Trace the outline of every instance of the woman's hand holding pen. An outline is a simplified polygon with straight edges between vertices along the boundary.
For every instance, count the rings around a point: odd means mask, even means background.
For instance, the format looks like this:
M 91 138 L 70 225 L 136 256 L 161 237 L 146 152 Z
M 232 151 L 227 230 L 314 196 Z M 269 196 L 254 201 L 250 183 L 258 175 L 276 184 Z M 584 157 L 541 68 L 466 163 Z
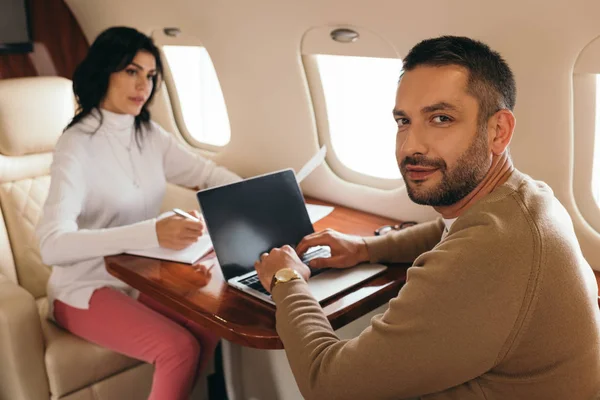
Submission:
M 187 213 L 173 210 L 177 213 L 172 216 L 162 219 L 156 222 L 156 229 L 159 245 L 162 247 L 175 250 L 180 250 L 185 248 L 196 242 L 199 237 L 204 233 L 205 225 L 203 220 L 199 213 L 194 210 Z

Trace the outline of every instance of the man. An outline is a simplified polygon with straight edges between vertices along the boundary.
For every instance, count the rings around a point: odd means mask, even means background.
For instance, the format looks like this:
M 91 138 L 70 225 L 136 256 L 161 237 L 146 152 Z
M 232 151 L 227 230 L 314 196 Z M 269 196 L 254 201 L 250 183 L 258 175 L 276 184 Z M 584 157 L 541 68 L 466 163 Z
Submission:
M 446 36 L 421 42 L 406 56 L 393 114 L 398 124 L 396 156 L 410 198 L 417 203 L 432 206 L 443 218 L 379 237 L 358 238 L 328 230 L 305 237 L 294 252 L 289 246 L 263 254 L 255 265 L 262 283 L 277 304 L 277 328 L 300 390 L 306 399 L 389 399 L 419 397 L 429 399 L 592 399 L 600 396 L 600 316 L 597 300 L 597 288 L 593 273 L 581 253 L 569 216 L 549 187 L 515 170 L 507 150 L 515 128 L 515 84 L 512 72 L 501 56 L 484 44 L 467 38 Z M 346 268 L 361 262 L 414 262 L 407 274 L 407 282 L 384 314 L 374 317 L 370 326 L 352 340 L 340 341 L 305 285 L 310 273 L 297 256 L 313 245 L 330 245 L 333 257 L 314 261 L 314 267 Z

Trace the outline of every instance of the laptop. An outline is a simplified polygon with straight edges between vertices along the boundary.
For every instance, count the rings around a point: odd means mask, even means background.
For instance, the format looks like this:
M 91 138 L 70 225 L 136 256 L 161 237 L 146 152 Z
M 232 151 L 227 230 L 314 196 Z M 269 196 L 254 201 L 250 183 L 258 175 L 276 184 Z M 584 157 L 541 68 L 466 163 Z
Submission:
M 254 264 L 261 254 L 286 244 L 295 247 L 305 236 L 314 232 L 296 177 L 292 168 L 222 186 L 211 188 L 197 192 L 197 196 L 215 252 L 225 278 L 229 285 L 266 302 L 274 304 L 269 293 L 262 286 L 255 271 Z M 387 267 L 380 264 L 362 264 L 356 267 L 345 269 L 311 269 L 311 277 L 308 282 L 309 289 L 315 298 L 321 302 L 366 280 L 384 271 Z M 321 246 L 309 249 L 302 257 L 303 262 L 308 263 L 312 258 L 330 256 L 329 246 Z

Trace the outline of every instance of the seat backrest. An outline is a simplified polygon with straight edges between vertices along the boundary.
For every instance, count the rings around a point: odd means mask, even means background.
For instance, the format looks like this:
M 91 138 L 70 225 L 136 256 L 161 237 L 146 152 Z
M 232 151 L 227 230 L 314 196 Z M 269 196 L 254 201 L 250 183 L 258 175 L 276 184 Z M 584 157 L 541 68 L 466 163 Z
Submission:
M 50 182 L 49 169 L 52 159 L 52 151 L 63 130 L 74 115 L 75 103 L 70 80 L 58 77 L 35 77 L 0 80 L 0 210 L 0 272 L 16 282 L 27 290 L 36 298 L 46 295 L 46 285 L 51 269 L 42 263 L 39 253 L 39 247 L 35 232 L 48 191 Z

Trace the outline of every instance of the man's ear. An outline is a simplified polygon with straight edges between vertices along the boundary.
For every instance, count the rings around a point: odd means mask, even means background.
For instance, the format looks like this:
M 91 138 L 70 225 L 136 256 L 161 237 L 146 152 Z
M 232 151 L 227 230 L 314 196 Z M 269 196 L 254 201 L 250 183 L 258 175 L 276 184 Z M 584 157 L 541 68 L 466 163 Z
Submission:
M 498 155 L 502 154 L 509 145 L 513 135 L 516 122 L 514 115 L 510 110 L 506 109 L 500 110 L 490 119 L 488 127 L 490 148 L 493 154 Z

